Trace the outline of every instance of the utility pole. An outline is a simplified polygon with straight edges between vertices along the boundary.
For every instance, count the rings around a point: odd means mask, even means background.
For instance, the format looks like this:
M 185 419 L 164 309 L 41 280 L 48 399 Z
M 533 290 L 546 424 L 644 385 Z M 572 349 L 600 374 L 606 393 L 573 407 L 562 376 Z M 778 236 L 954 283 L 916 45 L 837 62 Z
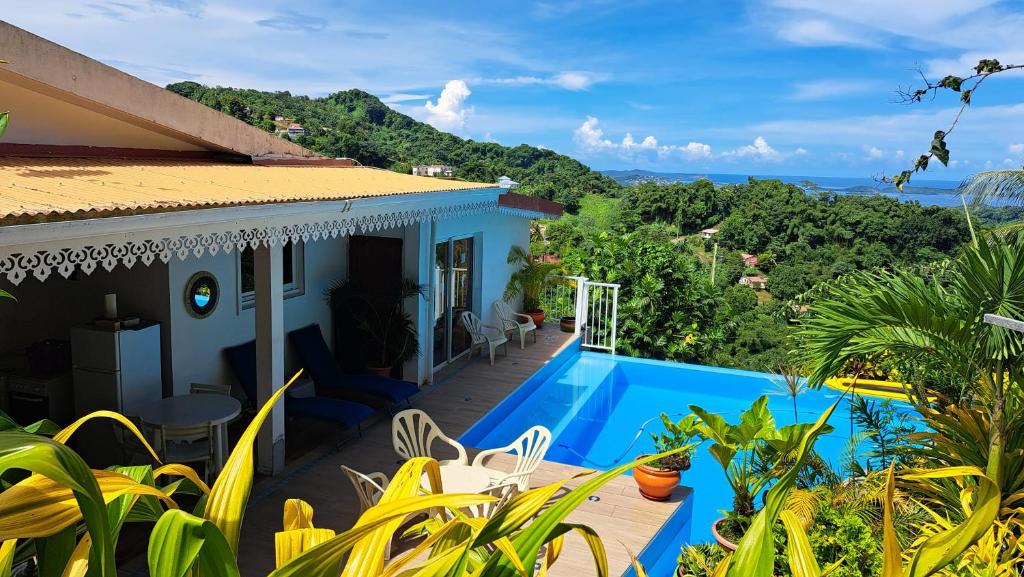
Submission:
M 714 284 L 716 272 L 717 258 L 718 247 L 718 243 L 716 242 L 713 247 L 713 258 L 711 266 L 711 280 L 712 284 Z

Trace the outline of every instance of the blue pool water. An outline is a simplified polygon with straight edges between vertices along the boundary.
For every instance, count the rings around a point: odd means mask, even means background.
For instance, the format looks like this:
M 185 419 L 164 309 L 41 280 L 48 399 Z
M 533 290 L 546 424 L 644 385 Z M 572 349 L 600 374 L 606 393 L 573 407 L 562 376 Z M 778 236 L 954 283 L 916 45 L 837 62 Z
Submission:
M 507 445 L 530 426 L 540 424 L 551 429 L 554 441 L 545 459 L 590 468 L 607 469 L 653 451 L 653 443 L 646 431 L 661 432 L 660 412 L 665 412 L 678 418 L 690 412 L 687 405 L 694 404 L 719 414 L 732 423 L 759 395 L 769 394 L 769 405 L 779 427 L 796 422 L 791 397 L 779 394 L 778 377 L 763 373 L 583 352 L 572 348 L 561 353 L 461 436 L 461 442 L 481 449 Z M 710 525 L 731 505 L 732 493 L 719 465 L 702 446 L 694 456 L 692 468 L 683 474 L 682 484 L 693 489 L 692 497 L 671 519 L 640 556 L 652 576 L 672 574 L 681 544 L 711 541 Z M 837 469 L 842 463 L 851 431 L 851 418 L 845 402 L 834 413 L 830 422 L 836 431 L 818 440 L 816 450 Z M 840 396 L 838 392 L 826 389 L 798 395 L 797 408 L 800 422 L 812 422 Z

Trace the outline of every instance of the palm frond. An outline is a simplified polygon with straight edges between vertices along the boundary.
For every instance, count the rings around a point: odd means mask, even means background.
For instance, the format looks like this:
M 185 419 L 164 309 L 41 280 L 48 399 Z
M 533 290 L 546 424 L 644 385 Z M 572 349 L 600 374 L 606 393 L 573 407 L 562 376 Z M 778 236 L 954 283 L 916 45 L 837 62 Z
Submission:
M 994 200 L 1004 200 L 1017 205 L 1024 204 L 1024 170 L 1016 169 L 1014 170 L 999 170 L 979 172 L 970 176 L 961 183 L 959 190 L 964 197 L 970 199 L 974 205 L 987 204 Z

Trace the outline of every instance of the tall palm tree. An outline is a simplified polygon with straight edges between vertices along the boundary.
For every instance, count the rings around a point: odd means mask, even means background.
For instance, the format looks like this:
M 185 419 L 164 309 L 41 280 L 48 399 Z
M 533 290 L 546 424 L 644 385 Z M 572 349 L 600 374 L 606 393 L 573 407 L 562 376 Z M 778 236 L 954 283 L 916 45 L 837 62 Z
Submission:
M 1024 405 L 1024 357 L 1024 335 L 984 323 L 985 313 L 1024 319 L 1024 235 L 994 236 L 969 245 L 947 270 L 928 278 L 909 270 L 861 273 L 834 287 L 830 294 L 815 303 L 814 313 L 797 334 L 807 365 L 813 368 L 808 382 L 816 387 L 840 371 L 848 361 L 886 353 L 911 361 L 939 357 L 952 374 L 958 374 L 970 400 L 967 408 L 975 412 L 987 438 L 972 440 L 984 446 L 972 452 L 961 446 L 951 458 L 975 461 L 959 463 L 981 466 L 989 477 L 1003 484 L 1004 495 L 1012 496 L 1024 487 L 1019 477 L 1024 466 L 1019 453 L 1024 450 L 1024 422 L 1018 418 Z M 917 399 L 923 414 L 949 445 L 965 444 L 968 434 L 955 430 L 959 421 L 944 419 L 944 413 L 964 407 L 946 407 L 941 412 L 929 407 L 922 394 Z

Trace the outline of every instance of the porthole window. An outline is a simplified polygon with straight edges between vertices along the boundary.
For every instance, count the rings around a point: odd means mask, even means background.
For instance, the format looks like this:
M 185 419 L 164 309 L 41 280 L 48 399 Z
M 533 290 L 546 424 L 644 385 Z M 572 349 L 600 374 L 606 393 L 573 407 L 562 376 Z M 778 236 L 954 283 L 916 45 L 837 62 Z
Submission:
M 220 294 L 218 283 L 210 272 L 196 272 L 187 283 L 185 295 L 186 308 L 191 315 L 197 318 L 204 318 L 210 315 L 215 309 L 218 303 Z

